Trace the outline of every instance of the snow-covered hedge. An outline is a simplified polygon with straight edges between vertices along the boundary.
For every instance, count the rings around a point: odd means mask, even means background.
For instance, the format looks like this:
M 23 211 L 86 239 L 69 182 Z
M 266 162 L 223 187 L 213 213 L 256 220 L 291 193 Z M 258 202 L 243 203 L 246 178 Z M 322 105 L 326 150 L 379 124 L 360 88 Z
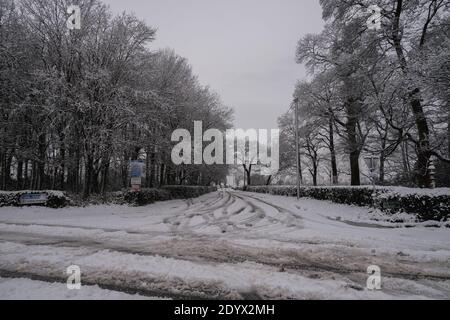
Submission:
M 337 203 L 362 206 L 370 205 L 373 201 L 372 197 L 373 189 L 368 187 L 347 188 L 343 187 L 300 187 L 300 197 L 306 197 L 321 200 L 329 200 Z M 289 196 L 296 196 L 297 192 L 297 188 L 294 186 L 257 186 L 255 187 L 247 187 L 246 191 L 276 195 Z
M 149 204 L 153 203 L 157 201 L 164 201 L 174 199 L 182 199 L 195 198 L 208 193 L 213 192 L 218 190 L 214 187 L 190 186 L 167 186 L 160 189 L 142 189 L 141 191 L 137 192 L 130 191 L 125 193 L 124 199 L 127 203 L 140 206 Z
M 157 201 L 161 201 L 170 200 L 171 196 L 169 192 L 165 190 L 150 188 L 152 189 L 143 189 L 138 192 L 130 191 L 125 193 L 124 198 L 127 203 L 140 206 L 149 204 L 153 203 Z
M 199 186 L 166 186 L 162 188 L 167 191 L 171 194 L 172 199 L 182 199 L 195 198 L 200 196 L 206 194 L 217 191 L 217 187 Z
M 420 221 L 435 220 L 435 221 L 448 220 L 450 217 L 450 188 L 442 188 L 433 190 L 400 188 L 388 188 L 382 192 L 377 192 L 376 207 L 387 213 L 393 214 L 401 212 L 404 212 L 416 215 Z
M 55 208 L 61 208 L 66 206 L 70 203 L 70 199 L 62 192 L 58 191 L 52 191 L 46 190 L 48 191 L 10 191 L 12 192 L 4 191 L 0 191 L 0 207 L 11 206 L 20 206 L 20 199 L 22 195 L 27 194 L 32 194 L 43 193 L 47 195 L 47 200 L 45 204 L 46 207 Z
M 375 194 L 371 186 L 363 186 L 361 187 L 301 187 L 300 192 L 300 196 L 321 200 L 327 200 L 342 204 L 362 206 L 370 206 L 375 207 L 387 213 L 392 214 L 404 212 L 416 215 L 418 219 L 422 221 L 429 220 L 437 220 L 435 221 L 448 220 L 450 217 L 450 188 L 444 188 L 431 190 L 396 187 L 377 187 Z M 246 191 L 260 193 L 265 193 L 275 195 L 296 196 L 296 186 L 256 186 L 254 187 L 247 187 Z

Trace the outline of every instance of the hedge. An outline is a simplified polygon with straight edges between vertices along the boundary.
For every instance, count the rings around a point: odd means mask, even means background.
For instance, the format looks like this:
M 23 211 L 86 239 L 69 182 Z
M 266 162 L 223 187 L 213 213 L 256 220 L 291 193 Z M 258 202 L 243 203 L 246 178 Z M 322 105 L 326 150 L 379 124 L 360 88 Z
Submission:
M 124 197 L 126 202 L 133 205 L 141 206 L 153 203 L 157 201 L 163 201 L 175 199 L 182 199 L 195 198 L 205 194 L 217 191 L 217 188 L 213 187 L 193 186 L 166 186 L 161 189 L 143 189 L 139 192 L 133 191 L 126 192 Z
M 108 203 L 116 203 L 121 204 L 124 202 L 130 204 L 141 206 L 153 203 L 157 201 L 163 201 L 175 199 L 182 199 L 195 198 L 211 192 L 217 191 L 217 187 L 189 186 L 167 186 L 160 189 L 144 189 L 139 192 L 134 192 L 130 191 L 110 193 L 105 196 L 94 197 L 86 201 L 82 200 L 77 200 L 76 196 L 73 201 L 66 196 L 63 192 L 57 191 L 16 191 L 8 192 L 0 191 L 0 207 L 11 206 L 20 206 L 20 198 L 23 194 L 36 193 L 43 193 L 47 194 L 48 199 L 44 206 L 52 208 L 62 208 L 70 204 L 74 205 Z
M 170 200 L 171 196 L 169 192 L 165 190 L 157 189 L 143 189 L 140 191 L 129 191 L 125 193 L 124 198 L 127 203 L 139 206 L 146 205 L 157 201 L 161 201 Z
M 3 191 L 0 192 L 0 207 L 11 206 L 21 206 L 20 201 L 21 196 L 25 194 L 32 194 L 43 193 L 47 195 L 47 200 L 44 206 L 52 208 L 61 208 L 66 206 L 70 203 L 70 199 L 62 192 L 58 191 L 50 191 L 12 191 L 11 192 Z
M 206 194 L 217 191 L 217 187 L 199 186 L 166 186 L 162 189 L 169 192 L 173 200 L 174 199 L 181 199 L 196 198 L 205 194 Z
M 394 188 L 378 194 L 377 197 L 376 207 L 384 212 L 392 214 L 400 212 L 404 212 L 416 215 L 420 221 L 432 220 L 437 221 L 448 220 L 450 217 L 450 193 L 439 192 L 439 189 L 436 193 L 430 192 L 429 193 L 419 190 L 415 192 L 413 190 L 409 191 L 401 190 L 406 188 Z M 450 190 L 450 189 L 440 189 L 441 190 Z
M 377 187 L 375 193 L 372 187 L 366 186 L 360 187 L 300 187 L 300 197 L 305 197 L 320 200 L 326 200 L 342 204 L 362 206 L 370 206 L 379 209 L 385 213 L 392 214 L 404 212 L 415 215 L 421 221 L 431 220 L 440 221 L 447 221 L 450 217 L 450 189 L 446 188 L 430 190 L 424 189 L 413 189 L 398 187 Z M 298 189 L 294 186 L 257 186 L 253 187 L 247 187 L 246 191 L 258 193 L 287 196 L 296 196 Z

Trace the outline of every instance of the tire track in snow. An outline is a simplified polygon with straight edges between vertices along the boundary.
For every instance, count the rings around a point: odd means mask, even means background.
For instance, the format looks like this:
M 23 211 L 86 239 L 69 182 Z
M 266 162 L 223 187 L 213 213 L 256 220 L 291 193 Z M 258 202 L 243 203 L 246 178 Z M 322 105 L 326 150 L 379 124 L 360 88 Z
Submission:
M 55 224 L 47 224 L 37 223 L 31 222 L 33 223 L 16 222 L 4 221 L 0 221 L 0 224 L 14 226 L 27 226 L 33 227 L 31 226 L 50 227 L 56 227 L 72 229 L 78 229 L 92 231 L 102 231 L 108 233 L 124 232 L 128 234 L 136 234 L 147 235 L 152 234 L 157 235 L 161 234 L 162 235 L 168 233 L 161 231 L 143 231 L 127 229 L 119 229 L 109 228 L 93 227 L 73 225 Z
M 303 218 L 288 210 L 278 206 L 272 204 L 257 198 L 252 197 L 247 195 L 237 195 L 233 193 L 234 196 L 240 199 L 246 203 L 254 208 L 257 208 L 262 214 L 270 223 L 267 225 L 278 223 L 289 228 L 295 227 L 302 230 L 303 226 L 300 222 Z M 284 219 L 279 219 L 279 218 L 267 215 L 263 209 L 259 206 L 256 205 L 250 201 L 253 200 L 259 202 L 272 208 L 279 214 L 285 215 L 287 217 Z M 251 200 L 246 200 L 245 198 L 250 198 Z M 260 226 L 261 229 L 266 226 Z
M 337 220 L 327 216 L 319 214 L 316 214 L 329 221 L 334 226 L 340 226 L 345 228 L 349 226 L 354 227 L 370 228 L 381 229 L 391 229 L 402 228 L 402 226 L 389 226 L 381 225 L 373 223 L 368 223 L 356 222 L 344 220 Z M 290 210 L 277 205 L 275 205 L 259 198 L 259 197 L 251 195 L 246 194 L 245 196 L 265 204 L 269 206 L 274 208 L 280 212 L 284 212 L 288 213 L 294 217 L 300 219 L 302 219 L 316 223 L 325 223 L 322 221 L 315 219 L 304 217 Z M 295 207 L 298 209 L 301 209 L 300 205 Z
M 182 280 L 174 275 L 153 277 L 143 271 L 120 271 L 114 263 L 106 269 L 99 269 L 88 265 L 83 267 L 83 283 L 90 285 L 98 285 L 103 288 L 128 293 L 136 293 L 146 296 L 154 296 L 178 299 L 245 299 L 259 295 L 265 299 L 282 298 L 277 294 L 273 297 L 270 289 L 260 287 L 237 290 L 229 287 L 226 281 L 214 281 L 203 279 L 189 280 L 191 279 Z M 367 277 L 363 269 L 356 269 L 352 270 L 343 268 L 320 265 L 307 265 L 306 260 L 304 265 L 287 263 L 283 265 L 286 269 L 282 274 L 290 273 L 295 274 L 318 281 L 325 280 L 331 280 L 346 284 L 346 288 L 358 291 L 363 291 Z M 435 297 L 441 299 L 449 296 L 448 284 L 439 284 L 443 281 L 450 279 L 448 277 L 387 272 L 383 271 L 383 283 L 392 283 L 387 288 L 383 287 L 383 292 L 394 295 L 404 294 L 409 295 L 420 295 L 422 291 L 415 291 L 407 285 L 396 287 L 395 283 L 400 279 L 413 280 L 420 284 L 436 291 Z M 25 256 L 21 261 L 20 270 L 13 264 L 9 265 L 0 259 L 0 270 L 12 273 L 9 277 L 25 277 L 17 272 L 18 270 L 27 274 L 41 278 L 29 277 L 33 280 L 46 280 L 45 277 L 53 281 L 56 275 L 60 275 L 61 271 L 54 262 L 48 262 L 32 259 L 27 265 Z M 98 252 L 106 252 L 97 250 L 91 251 L 82 251 L 89 255 L 94 255 Z M 294 297 L 287 292 L 285 298 Z M 106 253 L 114 255 L 114 251 L 110 250 Z M 226 265 L 231 266 L 230 261 L 226 261 Z M 308 275 L 306 271 L 315 271 Z M 159 258 L 160 255 L 151 257 Z M 75 255 L 80 258 L 80 254 Z
M 239 227 L 234 223 L 229 220 L 230 214 L 227 213 L 229 208 L 236 202 L 236 198 L 227 192 L 228 193 L 218 193 L 218 201 L 214 201 L 212 206 L 208 203 L 194 209 L 191 209 L 182 214 L 169 219 L 165 222 L 172 225 L 171 232 L 193 233 L 201 229 L 209 226 L 218 227 L 222 230 L 223 233 L 228 232 L 230 227 L 237 231 L 241 231 L 244 229 Z M 203 222 L 192 224 L 193 219 L 202 219 Z M 220 215 L 217 219 L 216 214 Z
M 125 293 L 134 295 L 135 294 L 150 297 L 167 298 L 177 300 L 226 300 L 245 299 L 245 293 L 234 292 L 221 287 L 216 284 L 200 283 L 195 284 L 174 279 L 161 279 L 142 276 L 138 277 L 134 273 L 132 278 L 125 274 L 121 275 L 114 274 L 114 279 L 110 279 L 103 277 L 100 282 L 97 277 L 90 276 L 89 273 L 83 272 L 82 285 L 94 286 L 96 285 L 102 289 Z M 21 278 L 52 283 L 67 283 L 67 277 L 63 275 L 54 274 L 47 274 L 29 271 L 19 271 L 4 269 L 0 269 L 0 277 L 5 278 Z
M 202 237 L 183 240 L 166 241 L 153 243 L 147 247 L 141 245 L 133 247 L 133 245 L 118 242 L 113 244 L 109 241 L 100 241 L 67 237 L 48 236 L 35 234 L 26 234 L 11 232 L 2 232 L 2 240 L 29 246 L 38 246 L 42 245 L 49 246 L 75 248 L 88 248 L 94 250 L 106 250 L 142 256 L 157 256 L 207 264 L 225 263 L 234 264 L 252 262 L 276 268 L 282 267 L 287 271 L 298 273 L 308 277 L 317 277 L 317 273 L 326 273 L 324 278 L 331 278 L 337 276 L 362 275 L 366 276 L 365 269 L 369 264 L 374 263 L 374 257 L 370 257 L 369 261 L 358 265 L 353 262 L 355 253 L 347 254 L 353 258 L 347 261 L 335 254 L 334 259 L 322 259 L 328 254 L 322 254 L 315 257 L 307 254 L 307 250 L 300 251 L 288 249 L 284 250 L 238 246 L 232 245 L 223 240 L 216 241 L 208 237 Z M 411 280 L 450 280 L 450 273 L 445 274 L 439 273 L 425 273 L 413 268 L 409 261 L 400 262 L 389 257 L 385 256 L 376 263 L 383 268 L 383 275 L 393 277 Z M 367 256 L 361 256 L 359 260 L 364 261 Z

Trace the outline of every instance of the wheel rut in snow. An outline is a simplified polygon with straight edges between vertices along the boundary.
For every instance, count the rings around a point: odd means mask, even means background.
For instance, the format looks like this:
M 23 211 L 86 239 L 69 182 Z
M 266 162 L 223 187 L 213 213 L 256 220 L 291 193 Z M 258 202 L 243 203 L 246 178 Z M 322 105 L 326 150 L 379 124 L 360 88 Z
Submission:
M 139 276 L 135 274 L 131 275 L 124 274 L 120 275 L 115 274 L 112 278 L 103 277 L 99 280 L 96 276 L 92 276 L 87 272 L 83 272 L 82 277 L 82 285 L 95 286 L 96 284 L 99 288 L 130 294 L 138 294 L 142 296 L 151 297 L 167 298 L 178 300 L 223 300 L 246 299 L 246 293 L 241 293 L 227 289 L 217 284 L 197 282 L 185 282 L 179 279 L 166 279 L 150 278 L 143 276 Z M 26 272 L 0 269 L 0 277 L 5 278 L 21 278 L 50 283 L 67 283 L 67 277 L 63 275 L 51 274 L 42 274 L 34 272 Z
M 143 256 L 157 256 L 165 258 L 184 260 L 197 263 L 214 264 L 235 264 L 251 262 L 279 269 L 281 265 L 286 271 L 298 273 L 307 277 L 316 278 L 318 273 L 325 273 L 320 277 L 331 278 L 337 275 L 346 277 L 353 274 L 360 275 L 365 275 L 365 265 L 357 266 L 352 262 L 357 259 L 345 260 L 334 259 L 322 260 L 326 254 L 317 257 L 311 256 L 304 252 L 289 250 L 272 249 L 229 245 L 224 241 L 215 242 L 211 239 L 200 239 L 192 240 L 188 243 L 181 241 L 167 241 L 155 243 L 148 247 L 139 246 L 135 247 L 131 245 L 72 238 L 74 237 L 57 237 L 6 232 L 2 234 L 2 240 L 29 246 L 48 246 L 91 249 L 97 251 L 107 250 L 113 252 Z M 425 273 L 412 269 L 410 264 L 389 261 L 384 264 L 380 263 L 384 275 L 403 279 L 414 280 L 426 279 L 431 280 L 450 280 L 450 274 L 432 273 Z M 360 260 L 364 261 L 364 256 Z

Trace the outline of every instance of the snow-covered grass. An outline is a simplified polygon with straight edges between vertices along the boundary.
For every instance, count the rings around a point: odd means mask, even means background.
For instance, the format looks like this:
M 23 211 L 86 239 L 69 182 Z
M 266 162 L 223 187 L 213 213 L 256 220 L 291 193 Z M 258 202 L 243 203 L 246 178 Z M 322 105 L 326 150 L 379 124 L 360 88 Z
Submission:
M 66 285 L 61 283 L 52 283 L 21 278 L 7 279 L 9 278 L 0 278 L 0 300 L 84 300 L 147 300 L 152 298 L 136 295 L 132 295 L 114 291 L 102 289 L 97 286 L 84 286 L 79 290 L 68 290 Z
M 407 213 L 413 215 L 417 220 L 424 221 L 430 220 L 435 221 L 447 221 L 450 217 L 450 188 L 428 189 L 416 189 L 400 187 L 378 187 L 374 188 L 369 186 L 329 186 L 312 187 L 304 186 L 300 188 L 300 197 L 321 200 L 328 200 L 336 203 L 372 207 L 379 209 L 388 215 Z M 252 186 L 247 188 L 248 191 L 266 194 L 289 196 L 297 196 L 297 188 L 294 186 Z

